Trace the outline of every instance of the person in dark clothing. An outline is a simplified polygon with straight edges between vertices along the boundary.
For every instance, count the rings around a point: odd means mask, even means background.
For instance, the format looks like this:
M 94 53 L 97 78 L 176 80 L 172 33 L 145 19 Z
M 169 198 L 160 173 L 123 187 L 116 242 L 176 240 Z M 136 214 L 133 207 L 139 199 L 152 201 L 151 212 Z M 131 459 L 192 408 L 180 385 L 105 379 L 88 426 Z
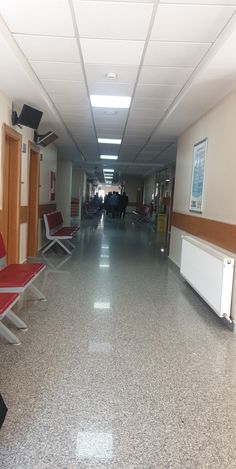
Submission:
M 113 193 L 110 198 L 110 206 L 111 208 L 112 218 L 115 218 L 115 216 L 117 212 L 118 207 L 119 199 L 116 192 L 114 190 Z
M 123 193 L 120 197 L 119 203 L 120 211 L 120 218 L 125 218 L 126 211 L 128 203 L 128 197 L 124 191 Z

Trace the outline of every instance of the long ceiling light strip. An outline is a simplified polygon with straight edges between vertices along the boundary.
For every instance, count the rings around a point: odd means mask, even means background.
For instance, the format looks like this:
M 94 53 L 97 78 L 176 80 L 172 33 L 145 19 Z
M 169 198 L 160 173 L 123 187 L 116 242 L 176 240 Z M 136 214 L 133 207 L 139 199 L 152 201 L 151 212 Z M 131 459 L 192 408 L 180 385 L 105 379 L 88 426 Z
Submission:
M 118 158 L 118 156 L 116 155 L 100 155 L 100 159 L 115 160 L 119 159 Z
M 131 99 L 131 97 L 125 96 L 118 96 L 98 95 L 90 95 L 90 99 L 92 107 L 110 108 L 114 108 L 127 109 L 130 107 Z

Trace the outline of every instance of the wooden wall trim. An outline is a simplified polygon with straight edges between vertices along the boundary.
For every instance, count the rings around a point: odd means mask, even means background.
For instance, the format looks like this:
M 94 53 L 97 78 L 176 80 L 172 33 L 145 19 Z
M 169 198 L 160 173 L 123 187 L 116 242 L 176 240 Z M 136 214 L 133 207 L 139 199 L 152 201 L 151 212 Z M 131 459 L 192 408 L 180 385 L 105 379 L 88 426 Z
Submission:
M 39 205 L 39 218 L 43 218 L 42 217 L 44 213 L 48 213 L 51 212 L 56 211 L 56 204 L 54 203 L 52 204 L 43 204 Z
M 177 228 L 222 248 L 231 252 L 236 253 L 236 225 L 226 223 L 205 218 L 176 212 L 172 212 L 171 219 L 171 224 Z
M 27 223 L 28 221 L 28 206 L 21 206 L 20 209 L 20 224 Z

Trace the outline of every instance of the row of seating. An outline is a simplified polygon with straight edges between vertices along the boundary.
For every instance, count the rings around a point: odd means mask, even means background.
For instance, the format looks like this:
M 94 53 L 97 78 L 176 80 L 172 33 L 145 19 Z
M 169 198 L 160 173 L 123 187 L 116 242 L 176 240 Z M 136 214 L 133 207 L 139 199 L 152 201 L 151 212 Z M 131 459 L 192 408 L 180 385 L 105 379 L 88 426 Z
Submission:
M 8 342 L 16 345 L 20 344 L 20 342 L 16 335 L 7 328 L 1 321 L 6 317 L 16 328 L 27 330 L 27 326 L 12 310 L 13 306 L 19 301 L 20 294 L 25 292 L 25 290 L 29 288 L 36 296 L 40 301 L 46 301 L 45 297 L 33 283 L 39 275 L 43 272 L 46 267 L 46 265 L 42 263 L 22 264 L 14 264 L 6 265 L 6 251 L 2 234 L 0 232 L 0 264 L 1 268 L 0 273 L 0 333 Z
M 83 206 L 83 217 L 89 219 L 93 219 L 98 215 L 100 211 L 99 207 L 95 207 L 90 203 L 84 203 Z
M 39 300 L 46 301 L 45 297 L 33 283 L 39 275 L 43 272 L 46 267 L 45 263 L 37 263 L 15 264 L 6 265 L 6 251 L 2 235 L 0 232 L 0 333 L 9 343 L 16 344 L 21 344 L 16 335 L 3 324 L 3 319 L 7 318 L 16 328 L 20 329 L 27 330 L 27 325 L 14 313 L 12 309 L 19 299 L 20 295 L 26 291 L 26 289 L 30 289 Z M 71 241 L 80 227 L 78 226 L 63 226 L 63 219 L 60 211 L 56 211 L 44 215 L 45 226 L 46 230 L 46 236 L 49 242 L 42 252 L 44 253 L 50 249 L 55 243 L 59 244 L 69 255 L 71 252 L 65 244 L 67 242 L 71 247 L 75 247 Z
M 140 208 L 132 211 L 132 212 L 136 217 L 135 222 L 138 223 L 142 222 L 143 221 L 153 224 L 154 223 L 152 218 L 151 217 L 152 212 L 151 210 L 151 206 L 147 205 L 144 205 Z
M 63 219 L 62 215 L 60 211 L 54 211 L 56 212 L 51 212 L 44 215 L 45 228 L 46 232 L 46 238 L 50 241 L 42 251 L 43 254 L 49 250 L 53 245 L 58 244 L 67 254 L 71 255 L 72 253 L 68 247 L 74 248 L 75 247 L 71 240 L 74 238 L 80 227 L 78 226 L 63 226 Z

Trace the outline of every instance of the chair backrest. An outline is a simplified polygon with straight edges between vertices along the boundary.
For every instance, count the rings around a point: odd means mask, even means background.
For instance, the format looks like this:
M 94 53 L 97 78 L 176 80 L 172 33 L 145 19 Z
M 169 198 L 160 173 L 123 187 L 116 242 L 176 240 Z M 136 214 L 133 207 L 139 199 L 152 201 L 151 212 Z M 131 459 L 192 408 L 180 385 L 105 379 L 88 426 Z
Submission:
M 3 237 L 1 231 L 0 234 L 0 263 L 6 256 L 6 251 L 4 242 Z
M 59 225 L 63 225 L 63 219 L 61 211 L 57 211 L 56 213 L 57 217 L 57 224 Z
M 45 224 L 46 231 L 46 235 L 50 235 L 50 231 L 54 229 L 57 225 L 56 214 L 55 212 L 50 212 L 52 213 L 47 213 L 43 215 Z

